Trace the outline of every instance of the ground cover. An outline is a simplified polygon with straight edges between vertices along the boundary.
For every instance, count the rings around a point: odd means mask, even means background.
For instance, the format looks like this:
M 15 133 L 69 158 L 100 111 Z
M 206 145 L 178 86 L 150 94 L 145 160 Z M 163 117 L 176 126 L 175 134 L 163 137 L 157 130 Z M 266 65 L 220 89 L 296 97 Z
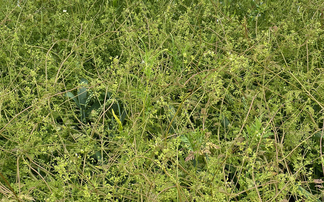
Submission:
M 323 42 L 324 4 L 320 1 L 242 1 L 234 0 L 214 1 L 210 0 L 108 1 L 99 0 L 77 1 L 40 0 L 34 1 L 8 1 L 0 1 L 0 195 L 1 201 L 319 201 L 324 197 L 322 183 L 324 172 L 322 137 L 324 133 L 323 112 Z

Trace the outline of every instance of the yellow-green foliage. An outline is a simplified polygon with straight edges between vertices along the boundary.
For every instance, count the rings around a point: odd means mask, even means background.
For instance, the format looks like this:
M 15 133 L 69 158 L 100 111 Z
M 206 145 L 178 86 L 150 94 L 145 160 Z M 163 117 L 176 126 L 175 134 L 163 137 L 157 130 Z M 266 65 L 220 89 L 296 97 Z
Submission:
M 322 167 L 322 149 L 324 81 L 323 70 L 323 2 L 315 0 L 306 1 L 208 0 L 111 1 L 95 0 L 81 1 L 35 0 L 5 0 L 0 3 L 0 193 L 1 201 L 196 201 L 282 201 L 292 199 L 302 201 L 320 201 L 323 191 L 321 179 L 324 175 Z

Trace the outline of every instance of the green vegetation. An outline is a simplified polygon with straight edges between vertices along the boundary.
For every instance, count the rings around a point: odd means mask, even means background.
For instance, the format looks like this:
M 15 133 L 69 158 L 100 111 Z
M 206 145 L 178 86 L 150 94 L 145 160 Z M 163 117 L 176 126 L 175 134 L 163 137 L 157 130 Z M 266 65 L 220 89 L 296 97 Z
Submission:
M 2 0 L 0 6 L 0 201 L 289 201 L 322 201 L 324 190 L 322 184 L 324 165 L 322 135 L 324 131 L 323 115 L 324 99 L 323 51 L 324 3 L 318 0 L 267 1 L 251 0 L 153 0 L 149 1 L 111 0 L 50 0 Z

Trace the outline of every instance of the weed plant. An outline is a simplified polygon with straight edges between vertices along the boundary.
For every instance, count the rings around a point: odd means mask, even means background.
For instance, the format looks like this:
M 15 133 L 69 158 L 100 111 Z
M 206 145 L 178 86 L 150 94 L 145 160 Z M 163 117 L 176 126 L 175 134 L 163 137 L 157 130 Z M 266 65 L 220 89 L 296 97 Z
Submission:
M 0 201 L 320 201 L 324 198 L 323 189 L 324 166 L 322 141 L 324 130 L 323 115 L 323 44 L 324 4 L 320 1 L 277 1 L 200 0 L 118 1 L 88 0 L 52 1 L 2 0 L 0 7 Z

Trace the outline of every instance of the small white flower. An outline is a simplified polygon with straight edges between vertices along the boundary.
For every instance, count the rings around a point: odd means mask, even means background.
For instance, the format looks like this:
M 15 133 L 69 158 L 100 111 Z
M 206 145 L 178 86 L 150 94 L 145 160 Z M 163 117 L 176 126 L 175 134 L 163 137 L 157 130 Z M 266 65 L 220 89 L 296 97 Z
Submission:
M 67 10 L 63 10 L 63 12 L 67 12 Z

